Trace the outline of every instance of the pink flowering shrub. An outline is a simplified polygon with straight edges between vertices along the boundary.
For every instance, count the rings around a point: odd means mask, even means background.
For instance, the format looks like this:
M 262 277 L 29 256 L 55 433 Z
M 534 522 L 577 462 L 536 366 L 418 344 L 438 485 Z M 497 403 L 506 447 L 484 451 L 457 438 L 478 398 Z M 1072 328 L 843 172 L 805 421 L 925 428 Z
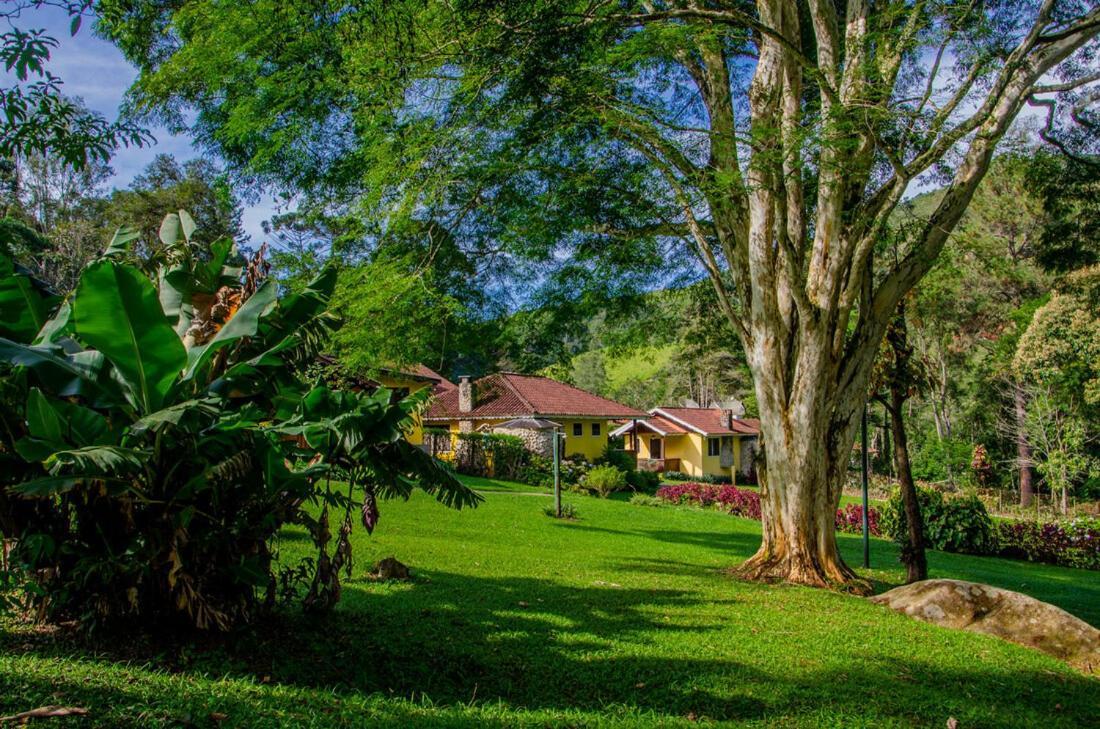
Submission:
M 756 519 L 760 519 L 761 515 L 759 494 L 753 490 L 741 489 L 731 485 L 716 485 L 693 482 L 666 485 L 660 488 L 656 494 L 659 499 L 676 504 L 689 504 L 704 507 L 715 507 L 737 516 Z
M 1069 521 L 1042 523 L 1023 521 L 1007 521 L 997 524 L 997 538 L 1000 555 L 1004 556 L 1086 569 L 1100 570 L 1100 519 L 1079 518 Z
M 760 520 L 761 516 L 761 506 L 759 493 L 753 490 L 743 489 L 730 485 L 714 485 L 695 482 L 686 482 L 662 486 L 656 493 L 657 498 L 668 503 L 717 508 L 735 516 Z M 857 505 L 849 505 L 837 511 L 836 520 L 837 530 L 845 532 L 862 533 L 862 508 Z M 868 513 L 870 532 L 877 537 L 881 532 L 878 522 L 878 512 L 872 508 Z
M 862 534 L 863 506 L 858 504 L 848 504 L 844 507 L 837 510 L 835 520 L 836 530 L 840 532 Z M 879 522 L 879 512 L 872 507 L 868 507 L 868 526 L 870 534 L 881 537 L 882 531 Z

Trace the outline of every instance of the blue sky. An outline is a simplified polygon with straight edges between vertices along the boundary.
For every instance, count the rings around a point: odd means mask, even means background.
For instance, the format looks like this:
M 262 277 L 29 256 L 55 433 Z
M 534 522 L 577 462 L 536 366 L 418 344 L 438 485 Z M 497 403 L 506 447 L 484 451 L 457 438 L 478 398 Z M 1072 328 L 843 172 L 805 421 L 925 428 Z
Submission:
M 21 29 L 44 28 L 60 42 L 53 51 L 48 69 L 63 80 L 65 95 L 82 97 L 87 106 L 111 120 L 115 119 L 124 94 L 136 77 L 136 69 L 127 62 L 117 48 L 94 35 L 90 23 L 86 22 L 75 37 L 70 35 L 70 19 L 66 13 L 56 8 L 26 11 L 14 24 Z M 110 161 L 115 174 L 108 186 L 122 188 L 128 186 L 136 175 L 159 153 L 171 154 L 181 161 L 203 156 L 188 136 L 174 135 L 161 127 L 152 127 L 157 143 L 143 148 L 121 148 Z M 244 207 L 243 222 L 245 232 L 251 236 L 251 244 L 256 245 L 265 240 L 260 222 L 270 218 L 274 210 L 274 202 L 268 198 Z

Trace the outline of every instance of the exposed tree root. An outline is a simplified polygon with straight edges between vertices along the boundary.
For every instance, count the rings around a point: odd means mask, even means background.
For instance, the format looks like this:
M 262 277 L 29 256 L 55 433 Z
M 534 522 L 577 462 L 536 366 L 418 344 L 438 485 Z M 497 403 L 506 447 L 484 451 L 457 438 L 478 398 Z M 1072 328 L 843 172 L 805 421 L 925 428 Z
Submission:
M 870 595 L 873 591 L 870 581 L 860 577 L 838 558 L 822 565 L 812 561 L 791 559 L 788 555 L 773 555 L 762 550 L 747 561 L 729 570 L 729 574 L 742 580 L 772 583 L 786 583 L 845 592 L 862 596 Z

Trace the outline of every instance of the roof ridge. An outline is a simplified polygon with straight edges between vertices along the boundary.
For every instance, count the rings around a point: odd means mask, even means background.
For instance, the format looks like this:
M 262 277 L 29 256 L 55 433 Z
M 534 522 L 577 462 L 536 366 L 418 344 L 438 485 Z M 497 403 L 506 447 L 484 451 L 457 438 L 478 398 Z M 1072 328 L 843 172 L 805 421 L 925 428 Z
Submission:
M 654 408 L 655 412 L 671 421 L 676 423 L 692 431 L 705 436 L 708 434 L 706 430 L 700 427 L 682 420 L 664 411 L 664 408 Z
M 534 412 L 534 406 L 519 390 L 509 379 L 509 377 L 518 373 L 506 373 L 502 372 L 495 375 L 506 384 L 506 385 L 520 400 L 523 405 L 527 408 L 530 408 Z

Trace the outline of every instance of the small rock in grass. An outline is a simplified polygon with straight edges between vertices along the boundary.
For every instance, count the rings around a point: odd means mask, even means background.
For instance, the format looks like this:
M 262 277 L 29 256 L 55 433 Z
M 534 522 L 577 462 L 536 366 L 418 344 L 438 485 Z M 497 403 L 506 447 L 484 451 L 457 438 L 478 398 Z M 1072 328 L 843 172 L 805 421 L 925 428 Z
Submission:
M 410 579 L 410 572 L 408 567 L 392 556 L 383 559 L 376 564 L 370 575 L 373 579 L 380 580 L 397 580 L 406 581 Z

